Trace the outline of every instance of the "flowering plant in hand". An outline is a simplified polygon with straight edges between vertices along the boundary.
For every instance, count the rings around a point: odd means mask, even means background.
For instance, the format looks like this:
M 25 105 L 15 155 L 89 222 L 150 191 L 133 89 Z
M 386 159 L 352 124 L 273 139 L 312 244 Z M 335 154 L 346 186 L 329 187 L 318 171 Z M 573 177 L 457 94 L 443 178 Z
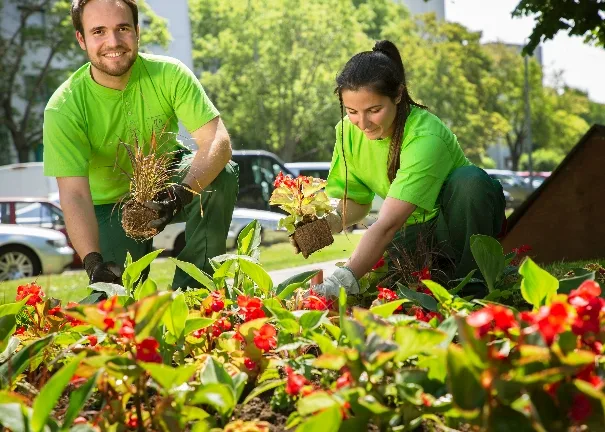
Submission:
M 289 175 L 284 176 L 281 171 L 276 178 L 274 184 L 274 190 L 270 199 L 270 205 L 277 205 L 290 215 L 279 221 L 279 227 L 284 227 L 292 234 L 298 226 L 323 217 L 332 210 L 327 196 L 324 189 L 327 183 L 325 180 L 308 176 L 300 176 L 293 178 Z

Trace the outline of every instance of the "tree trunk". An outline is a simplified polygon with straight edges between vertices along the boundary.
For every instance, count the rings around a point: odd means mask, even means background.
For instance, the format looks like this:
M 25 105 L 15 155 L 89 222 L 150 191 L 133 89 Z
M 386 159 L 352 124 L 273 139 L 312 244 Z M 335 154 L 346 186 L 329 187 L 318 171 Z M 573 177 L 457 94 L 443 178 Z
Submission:
M 21 163 L 30 162 L 30 149 L 27 142 L 26 138 L 22 134 L 18 133 L 19 134 L 11 134 L 13 139 L 15 149 L 17 150 L 18 162 Z

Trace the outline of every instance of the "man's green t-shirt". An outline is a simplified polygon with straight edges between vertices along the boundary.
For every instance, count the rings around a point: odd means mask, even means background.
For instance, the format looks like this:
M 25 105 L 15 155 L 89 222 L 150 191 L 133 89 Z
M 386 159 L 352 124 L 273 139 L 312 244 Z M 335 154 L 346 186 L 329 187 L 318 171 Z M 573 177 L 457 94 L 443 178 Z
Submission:
M 393 182 L 389 182 L 387 164 L 391 139 L 369 140 L 360 129 L 351 123 L 347 116 L 344 120 L 344 158 L 341 140 L 341 122 L 336 127 L 336 143 L 331 164 L 326 191 L 329 197 L 343 199 L 345 187 L 345 159 L 346 163 L 348 185 L 347 194 L 348 198 L 360 204 L 370 204 L 376 194 L 383 198 L 390 197 L 409 202 L 417 207 L 405 224 L 410 225 L 427 221 L 436 216 L 439 211 L 436 202 L 443 184 L 447 177 L 454 169 L 471 164 L 464 154 L 454 134 L 442 122 L 439 118 L 424 109 L 413 107 L 406 122 L 400 156 L 400 167 Z
M 126 148 L 121 143 L 131 146 L 136 142 L 148 153 L 153 132 L 156 134 L 158 153 L 173 152 L 182 147 L 178 137 L 179 119 L 189 132 L 193 132 L 219 115 L 217 110 L 207 96 L 201 84 L 192 71 L 179 61 L 169 57 L 144 54 L 139 55 L 133 66 L 127 87 L 122 91 L 101 86 L 92 79 L 89 63 L 80 68 L 53 94 L 45 109 L 43 131 L 44 155 L 44 172 L 46 176 L 59 177 L 83 176 L 89 178 L 94 205 L 114 203 L 125 197 L 129 191 L 129 179 L 132 169 Z

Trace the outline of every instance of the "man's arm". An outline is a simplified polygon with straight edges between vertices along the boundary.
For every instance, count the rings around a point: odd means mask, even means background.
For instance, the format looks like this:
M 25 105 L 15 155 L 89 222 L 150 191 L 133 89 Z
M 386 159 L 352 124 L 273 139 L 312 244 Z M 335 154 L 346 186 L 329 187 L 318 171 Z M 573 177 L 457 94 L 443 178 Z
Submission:
M 83 258 L 87 256 L 90 252 L 100 252 L 97 220 L 94 212 L 94 208 L 90 190 L 89 181 L 87 177 L 57 177 L 61 206 L 64 214 L 67 230 L 71 241 L 78 254 Z
M 213 118 L 213 120 L 191 133 L 198 147 L 198 150 L 193 160 L 189 171 L 183 182 L 190 186 L 192 190 L 199 192 L 208 186 L 218 175 L 223 169 L 230 159 L 232 154 L 231 142 L 227 131 L 220 117 Z

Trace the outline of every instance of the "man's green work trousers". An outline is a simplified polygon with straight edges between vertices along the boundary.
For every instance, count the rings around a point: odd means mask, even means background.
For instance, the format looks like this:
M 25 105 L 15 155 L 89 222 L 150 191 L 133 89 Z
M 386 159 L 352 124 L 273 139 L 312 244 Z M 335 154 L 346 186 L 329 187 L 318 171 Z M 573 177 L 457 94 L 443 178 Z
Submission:
M 237 163 L 230 161 L 211 184 L 204 189 L 200 195 L 195 195 L 191 203 L 175 216 L 170 223 L 185 222 L 185 246 L 176 258 L 179 260 L 192 263 L 209 274 L 214 274 L 208 259 L 226 253 L 226 241 L 238 192 L 238 181 L 239 173 Z M 107 204 L 94 206 L 99 228 L 99 239 L 102 257 L 106 261 L 113 261 L 123 267 L 128 251 L 131 255 L 134 262 L 152 251 L 152 239 L 142 242 L 136 241 L 126 236 L 121 224 L 121 205 Z M 201 287 L 199 283 L 177 267 L 171 288 Z M 181 175 L 173 178 L 173 182 L 180 182 L 189 169 L 194 155 L 188 154 L 178 163 L 178 171 Z
M 419 236 L 431 242 L 438 255 L 444 255 L 454 268 L 451 275 L 454 279 L 463 278 L 472 270 L 478 268 L 471 251 L 470 239 L 473 234 L 480 234 L 495 237 L 500 233 L 505 219 L 505 200 L 501 184 L 475 165 L 456 168 L 445 181 L 438 198 L 438 205 L 440 209 L 438 216 L 427 222 L 408 226 L 398 232 L 389 249 L 394 256 L 399 255 L 398 250 L 403 248 L 410 254 L 415 254 Z M 481 277 L 478 270 L 473 277 Z

